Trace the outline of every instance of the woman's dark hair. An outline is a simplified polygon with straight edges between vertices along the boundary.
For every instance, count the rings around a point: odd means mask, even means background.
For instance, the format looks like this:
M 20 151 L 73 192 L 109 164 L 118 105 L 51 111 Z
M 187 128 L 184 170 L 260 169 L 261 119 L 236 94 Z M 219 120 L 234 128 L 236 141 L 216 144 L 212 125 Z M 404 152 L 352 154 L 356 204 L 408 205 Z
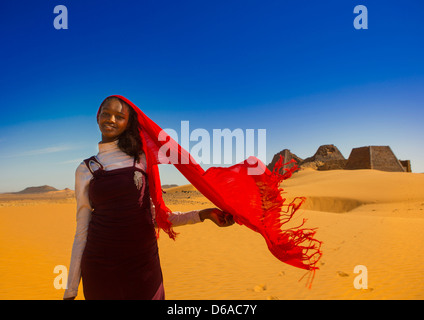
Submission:
M 135 158 L 136 162 L 139 162 L 140 158 L 140 154 L 142 154 L 142 143 L 140 135 L 139 125 L 136 112 L 124 101 L 116 97 L 109 97 L 101 104 L 100 109 L 111 100 L 118 100 L 122 104 L 127 106 L 129 110 L 129 118 L 126 130 L 119 136 L 118 147 L 124 152 L 130 156 Z

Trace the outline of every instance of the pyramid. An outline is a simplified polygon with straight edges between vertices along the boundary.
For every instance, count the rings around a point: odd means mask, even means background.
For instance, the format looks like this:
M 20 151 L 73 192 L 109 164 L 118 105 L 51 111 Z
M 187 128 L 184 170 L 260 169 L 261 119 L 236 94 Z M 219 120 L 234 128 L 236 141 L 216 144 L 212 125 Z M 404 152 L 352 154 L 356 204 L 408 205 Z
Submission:
M 410 160 L 400 160 L 399 158 L 399 160 L 403 167 L 405 172 L 412 172 L 411 165 L 411 164 Z
M 290 168 L 295 164 L 291 163 L 287 165 L 286 163 L 290 162 L 293 158 L 296 162 L 298 166 L 302 161 L 302 159 L 295 155 L 296 154 L 291 153 L 289 149 L 285 149 L 274 155 L 272 160 L 271 163 L 267 165 L 267 168 L 272 172 L 276 163 L 280 158 L 280 154 L 283 158 L 283 162 L 285 165 L 280 169 L 280 173 L 283 173 L 283 169 L 288 168 Z
M 372 169 L 384 171 L 397 172 L 405 172 L 404 166 L 400 162 L 395 155 L 389 146 L 364 146 L 366 147 L 353 148 L 347 162 L 345 169 L 349 170 L 360 169 Z
M 345 163 L 346 165 L 346 160 L 342 154 L 336 146 L 332 144 L 326 145 L 321 145 L 313 156 L 305 159 L 300 164 L 301 167 L 309 167 L 320 170 L 327 170 L 344 169 Z

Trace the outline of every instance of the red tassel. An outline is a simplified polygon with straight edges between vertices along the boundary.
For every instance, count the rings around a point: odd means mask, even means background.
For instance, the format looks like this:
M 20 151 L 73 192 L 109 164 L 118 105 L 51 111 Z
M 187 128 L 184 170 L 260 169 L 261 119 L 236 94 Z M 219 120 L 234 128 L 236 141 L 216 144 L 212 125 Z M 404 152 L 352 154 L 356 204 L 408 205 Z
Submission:
M 263 235 L 272 254 L 280 260 L 293 266 L 305 269 L 311 272 L 308 282 L 310 288 L 317 269 L 317 263 L 322 255 L 321 248 L 322 242 L 315 239 L 316 229 L 302 228 L 306 222 L 305 218 L 299 226 L 289 228 L 284 230 L 284 225 L 290 221 L 306 199 L 305 197 L 296 197 L 288 204 L 285 203 L 286 199 L 281 197 L 283 190 L 281 186 L 282 181 L 291 177 L 298 168 L 294 160 L 284 164 L 281 155 L 279 160 L 276 164 L 271 174 L 266 175 L 254 176 L 257 185 L 261 195 L 262 206 L 261 215 L 258 220 L 262 224 L 258 227 L 253 228 L 243 221 L 248 226 L 255 229 Z M 285 167 L 293 162 L 293 165 L 289 168 Z M 279 173 L 284 166 L 283 173 Z

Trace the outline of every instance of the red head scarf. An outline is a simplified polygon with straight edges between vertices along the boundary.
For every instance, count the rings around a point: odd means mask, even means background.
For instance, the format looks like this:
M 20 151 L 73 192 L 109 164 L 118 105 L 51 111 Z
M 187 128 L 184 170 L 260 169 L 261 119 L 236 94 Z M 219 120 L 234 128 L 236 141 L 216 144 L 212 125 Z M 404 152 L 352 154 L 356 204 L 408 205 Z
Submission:
M 271 253 L 281 261 L 293 266 L 313 271 L 319 268 L 316 265 L 322 254 L 320 250 L 321 242 L 314 239 L 315 229 L 309 229 L 301 228 L 305 221 L 298 227 L 283 230 L 282 226 L 288 222 L 306 199 L 302 197 L 296 197 L 290 204 L 285 203 L 286 199 L 282 198 L 280 185 L 282 181 L 290 177 L 297 168 L 295 164 L 280 175 L 279 170 L 283 165 L 281 157 L 272 172 L 258 159 L 252 156 L 243 162 L 230 167 L 212 167 L 205 171 L 194 160 L 189 153 L 185 150 L 148 117 L 135 105 L 125 97 L 118 95 L 112 95 L 128 104 L 137 114 L 143 150 L 146 156 L 150 193 L 156 210 L 156 221 L 159 229 L 163 229 L 173 240 L 177 236 L 168 219 L 168 215 L 171 211 L 165 204 L 163 200 L 158 164 L 165 163 L 172 163 L 185 177 L 193 186 L 220 209 L 231 214 L 235 222 L 261 234 L 264 238 Z

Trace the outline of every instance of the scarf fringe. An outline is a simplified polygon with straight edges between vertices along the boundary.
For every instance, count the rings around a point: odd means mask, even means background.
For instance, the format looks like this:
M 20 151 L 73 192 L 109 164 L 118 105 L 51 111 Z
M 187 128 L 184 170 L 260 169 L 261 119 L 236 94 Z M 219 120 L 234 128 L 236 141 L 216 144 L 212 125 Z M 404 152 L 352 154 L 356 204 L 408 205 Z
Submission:
M 279 160 L 275 165 L 273 170 L 269 175 L 256 176 L 257 181 L 256 183 L 260 191 L 262 203 L 262 211 L 259 220 L 262 225 L 262 233 L 272 254 L 280 260 L 293 266 L 312 271 L 312 273 L 308 280 L 310 289 L 315 273 L 318 269 L 317 264 L 322 255 L 321 248 L 322 242 L 314 238 L 316 233 L 316 228 L 302 228 L 308 219 L 303 219 L 303 221 L 299 226 L 284 229 L 284 225 L 291 221 L 297 211 L 305 201 L 306 197 L 296 197 L 288 204 L 284 203 L 288 200 L 281 196 L 284 190 L 281 186 L 282 182 L 291 177 L 293 173 L 299 169 L 294 159 L 284 164 L 281 155 Z
M 158 227 L 156 229 L 156 238 L 159 239 L 160 232 L 161 228 L 172 240 L 176 240 L 176 238 L 179 233 L 175 232 L 172 226 L 172 224 L 169 220 L 168 217 L 171 212 L 171 210 L 165 206 L 165 209 L 161 208 L 160 211 L 156 210 L 156 222 Z

